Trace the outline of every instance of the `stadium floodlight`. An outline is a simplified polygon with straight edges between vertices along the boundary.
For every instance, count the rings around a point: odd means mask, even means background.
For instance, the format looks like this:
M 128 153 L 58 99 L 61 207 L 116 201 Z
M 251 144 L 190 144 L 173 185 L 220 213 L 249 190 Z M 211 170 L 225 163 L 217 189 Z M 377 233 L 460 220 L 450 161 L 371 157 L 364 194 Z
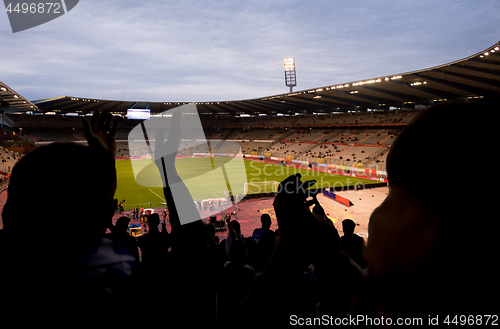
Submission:
M 284 61 L 285 81 L 285 85 L 289 87 L 290 87 L 290 92 L 292 92 L 293 87 L 297 86 L 296 85 L 296 79 L 295 62 L 294 58 L 285 58 Z

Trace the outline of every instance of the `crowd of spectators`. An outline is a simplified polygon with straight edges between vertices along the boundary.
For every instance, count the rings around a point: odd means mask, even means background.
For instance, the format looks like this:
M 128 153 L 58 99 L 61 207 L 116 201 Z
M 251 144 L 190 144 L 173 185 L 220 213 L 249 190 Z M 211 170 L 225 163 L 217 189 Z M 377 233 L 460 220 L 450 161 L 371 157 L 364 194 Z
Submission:
M 322 144 L 317 148 L 304 153 L 305 156 L 320 158 L 325 158 L 334 157 L 336 152 L 337 153 L 341 151 L 338 147 L 337 145 L 332 145 Z
M 10 175 L 12 167 L 16 164 L 15 163 L 23 156 L 2 147 L 0 147 L 0 175 L 3 176 Z
M 175 152 L 156 161 L 164 186 L 164 195 L 168 205 L 171 233 L 160 227 L 159 216 L 149 216 L 149 232 L 136 241 L 126 235 L 127 219 L 119 219 L 114 227 L 110 223 L 118 202 L 114 198 L 116 180 L 114 136 L 117 124 L 111 126 L 111 116 L 99 113 L 84 123 L 89 146 L 59 143 L 40 147 L 22 158 L 13 169 L 6 203 L 2 212 L 4 228 L 0 233 L 0 281 L 2 285 L 0 304 L 3 314 L 17 326 L 37 325 L 126 326 L 151 324 L 169 327 L 283 327 L 292 325 L 290 318 L 315 319 L 325 315 L 338 318 L 359 314 L 374 317 L 396 318 L 407 316 L 420 316 L 425 320 L 438 314 L 497 314 L 498 285 L 494 265 L 498 249 L 494 237 L 486 232 L 498 232 L 498 224 L 489 208 L 495 198 L 488 194 L 481 195 L 479 202 L 456 202 L 464 197 L 459 168 L 447 168 L 445 177 L 431 166 L 422 166 L 422 161 L 445 163 L 461 154 L 464 146 L 471 146 L 472 140 L 461 134 L 464 126 L 481 131 L 482 135 L 494 133 L 488 122 L 473 122 L 467 114 L 479 108 L 485 111 L 498 109 L 499 100 L 484 100 L 474 103 L 446 104 L 429 109 L 411 123 L 396 140 L 387 159 L 390 187 L 387 199 L 371 214 L 367 246 L 355 236 L 352 221 L 343 221 L 344 236 L 340 235 L 313 193 L 306 189 L 315 182 L 301 180 L 300 173 L 283 180 L 273 204 L 279 229 L 277 233 L 270 230 L 270 217 L 262 215 L 262 228 L 257 228 L 251 237 L 242 237 L 238 221 L 230 221 L 226 240 L 216 241 L 214 226 L 193 218 L 187 220 L 178 214 L 197 214 L 194 202 L 174 203 L 174 196 L 186 198 L 175 169 Z M 180 132 L 172 128 L 167 143 L 155 147 L 163 151 L 178 147 Z M 40 224 L 48 216 L 58 225 L 47 228 Z M 443 144 L 451 134 L 455 137 L 452 144 Z M 137 259 L 137 248 L 141 248 L 142 262 Z M 104 235 L 109 227 L 113 233 Z

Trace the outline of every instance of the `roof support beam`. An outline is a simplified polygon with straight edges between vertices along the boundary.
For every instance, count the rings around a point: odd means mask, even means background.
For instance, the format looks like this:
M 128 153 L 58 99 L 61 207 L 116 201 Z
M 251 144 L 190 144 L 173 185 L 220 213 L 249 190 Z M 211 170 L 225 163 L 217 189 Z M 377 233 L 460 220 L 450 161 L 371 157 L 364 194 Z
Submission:
M 472 61 L 466 61 L 468 62 L 461 63 L 460 66 L 456 66 L 458 67 L 475 71 L 487 74 L 490 74 L 500 79 L 500 64 L 496 67 L 492 67 L 490 64 L 488 68 L 485 68 L 478 66 L 473 65 L 473 63 L 469 63 Z
M 468 80 L 481 83 L 486 85 L 490 85 L 494 87 L 498 87 L 499 81 L 481 77 L 475 76 L 469 74 L 459 73 L 450 72 L 446 70 L 435 70 L 438 72 L 442 72 L 440 73 L 446 74 Z
M 483 95 L 488 95 L 491 91 L 481 88 L 476 87 L 469 85 L 444 79 L 444 73 L 443 78 L 435 77 L 437 76 L 428 75 L 428 72 L 421 72 L 420 74 L 416 74 L 416 76 L 419 76 L 426 80 L 431 81 L 447 86 L 464 91 L 468 94 L 467 96 Z
M 475 59 L 471 59 L 459 64 L 462 65 L 472 64 L 476 67 L 483 67 L 487 66 L 488 67 L 492 67 L 493 69 L 500 70 L 500 63 L 495 61 L 483 60 L 484 59 L 479 60 Z M 478 64 L 476 65 L 473 64 Z
M 288 97 L 285 99 L 281 99 L 280 97 L 280 102 L 282 102 L 286 104 L 290 104 L 295 105 L 300 108 L 307 111 L 308 110 L 312 112 L 317 111 L 323 109 L 323 110 L 332 108 L 332 105 L 325 102 L 314 100 L 308 100 L 304 98 L 296 97 Z M 299 112 L 301 111 L 296 111 Z
M 400 104 L 402 104 L 406 101 L 411 101 L 417 104 L 430 104 L 430 101 L 426 99 L 414 96 L 410 94 L 405 94 L 397 92 L 385 90 L 380 88 L 372 87 L 365 86 L 364 88 L 365 88 L 372 91 L 384 94 L 397 98 L 401 99 Z M 391 101 L 387 101 L 385 105 L 391 105 Z M 394 83 L 394 80 L 390 82 Z
M 454 99 L 458 98 L 461 96 L 460 95 L 447 92 L 428 87 L 428 86 L 424 85 L 414 86 L 409 85 L 409 84 L 397 81 L 394 81 L 394 83 L 397 83 L 402 86 L 406 88 L 412 88 L 413 91 L 417 90 L 422 91 L 439 98 Z
M 277 113 L 288 113 L 285 111 L 283 106 L 279 106 L 270 102 L 265 101 L 261 100 L 252 100 L 252 103 L 254 103 L 258 105 L 260 107 L 264 108 L 270 113 L 276 112 Z
M 342 94 L 349 97 L 350 99 L 348 102 L 351 104 L 355 103 L 354 104 L 362 106 L 367 108 L 377 106 L 385 102 L 385 100 L 376 97 L 359 94 L 350 94 L 349 92 L 336 90 L 335 92 L 338 93 Z M 336 99 L 340 101 L 346 101 L 348 100 L 346 100 L 342 98 L 338 98 L 327 95 L 326 97 L 329 98 Z M 354 99 L 361 99 L 369 102 L 362 102 L 364 101 L 359 102 Z

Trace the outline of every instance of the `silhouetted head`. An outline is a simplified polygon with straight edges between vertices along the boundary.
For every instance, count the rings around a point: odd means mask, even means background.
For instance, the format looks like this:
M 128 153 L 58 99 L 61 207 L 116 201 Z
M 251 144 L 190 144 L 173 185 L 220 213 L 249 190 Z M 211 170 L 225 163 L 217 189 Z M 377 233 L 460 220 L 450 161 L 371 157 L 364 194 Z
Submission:
M 268 230 L 271 226 L 272 221 L 270 215 L 268 214 L 262 214 L 260 219 L 262 224 L 262 228 L 267 228 Z
M 211 223 L 209 223 L 205 225 L 205 236 L 208 238 L 214 238 L 216 233 L 215 226 Z
M 241 230 L 239 222 L 237 220 L 233 220 L 229 223 L 228 228 L 229 230 L 233 229 L 236 233 L 236 234 L 240 235 L 241 234 Z
M 350 219 L 344 219 L 342 222 L 342 228 L 345 235 L 350 235 L 354 234 L 354 232 L 356 225 L 354 221 Z
M 491 260 L 497 258 L 495 240 L 473 230 L 483 223 L 483 218 L 489 218 L 487 231 L 497 232 L 499 224 L 493 217 L 494 194 L 490 192 L 491 184 L 479 169 L 486 165 L 484 156 L 493 155 L 496 127 L 500 101 L 498 97 L 475 102 L 449 103 L 432 107 L 417 116 L 402 132 L 391 147 L 387 159 L 387 168 L 389 184 L 389 193 L 383 203 L 372 212 L 369 225 L 369 236 L 365 256 L 372 273 L 385 283 L 386 292 L 391 291 L 396 297 L 392 306 L 396 309 L 405 304 L 406 309 L 415 311 L 414 305 L 406 304 L 425 298 L 421 312 L 445 311 L 483 311 L 480 307 L 489 307 L 487 293 L 496 283 L 492 283 Z M 477 302 L 485 301 L 485 305 Z
M 123 232 L 127 231 L 130 220 L 128 217 L 124 216 L 118 218 L 115 224 L 116 230 L 118 232 Z
M 160 223 L 160 218 L 158 214 L 156 213 L 152 213 L 154 214 L 149 215 L 147 219 L 149 228 L 153 230 L 158 230 L 158 227 Z
M 94 236 L 102 235 L 110 224 L 116 207 L 116 201 L 114 197 L 116 186 L 116 173 L 114 161 L 100 151 L 83 145 L 68 143 L 55 143 L 39 147 L 19 160 L 13 168 L 9 186 L 7 200 L 2 213 L 4 228 L 7 232 L 34 235 L 42 234 L 42 228 L 50 227 L 51 235 L 55 236 L 64 234 Z M 40 221 L 40 218 L 50 219 L 50 221 Z
M 245 264 L 247 263 L 247 259 L 248 253 L 245 243 L 241 240 L 234 240 L 230 246 L 229 253 L 229 258 L 232 262 L 244 265 Z

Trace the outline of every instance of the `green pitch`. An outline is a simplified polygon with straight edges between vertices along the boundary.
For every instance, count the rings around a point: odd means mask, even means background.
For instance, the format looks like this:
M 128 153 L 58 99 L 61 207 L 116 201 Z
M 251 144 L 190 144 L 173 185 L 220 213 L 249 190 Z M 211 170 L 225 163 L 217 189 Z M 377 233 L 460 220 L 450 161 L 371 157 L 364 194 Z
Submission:
M 272 181 L 280 182 L 287 177 L 299 172 L 302 174 L 302 180 L 316 180 L 317 184 L 311 188 L 324 188 L 336 186 L 349 186 L 363 183 L 368 184 L 377 183 L 376 181 L 319 172 L 305 168 L 297 168 L 265 163 L 259 161 L 243 160 L 246 171 L 246 177 L 242 176 L 245 172 L 239 167 L 229 167 L 228 163 L 233 158 L 216 157 L 212 158 L 176 158 L 176 167 L 180 176 L 186 184 L 194 200 L 224 197 L 224 193 L 228 188 L 224 180 L 214 180 L 201 175 L 211 172 L 213 168 L 218 169 L 224 164 L 226 168 L 225 175 L 243 181 L 251 182 Z M 118 184 L 115 196 L 119 201 L 125 199 L 124 208 L 131 209 L 137 206 L 148 207 L 151 201 L 151 207 L 165 207 L 160 203 L 164 203 L 163 189 L 159 187 L 151 187 L 161 182 L 159 174 L 155 166 L 151 164 L 150 160 L 146 161 L 143 169 L 137 178 L 146 187 L 137 183 L 133 173 L 131 161 L 139 160 L 118 160 L 116 163 Z M 243 184 L 239 186 L 230 186 L 233 194 L 243 193 Z

